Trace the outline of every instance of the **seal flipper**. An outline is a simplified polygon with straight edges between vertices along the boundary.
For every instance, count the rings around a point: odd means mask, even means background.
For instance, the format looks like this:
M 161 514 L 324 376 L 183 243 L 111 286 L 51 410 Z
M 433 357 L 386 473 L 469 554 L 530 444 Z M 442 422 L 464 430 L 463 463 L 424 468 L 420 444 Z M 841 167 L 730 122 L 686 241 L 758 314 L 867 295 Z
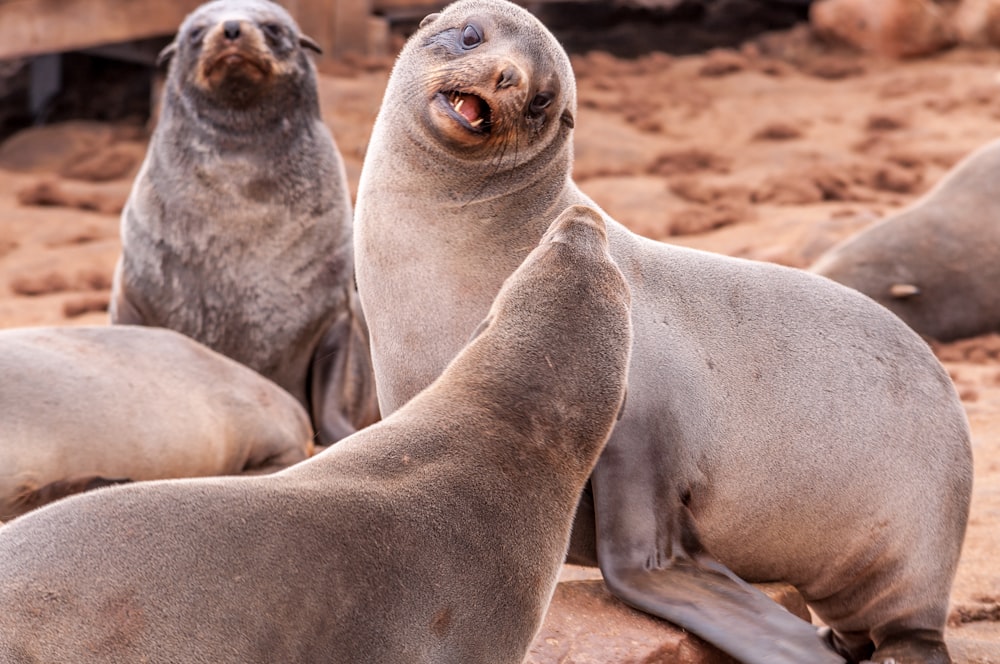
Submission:
M 669 511 L 657 503 L 652 488 L 658 485 L 650 464 L 644 465 L 627 454 L 608 454 L 607 447 L 592 474 L 599 568 L 611 593 L 633 607 L 664 619 L 699 636 L 745 664 L 843 664 L 844 660 L 824 644 L 816 628 L 792 614 L 714 559 L 702 549 L 689 511 L 677 500 L 675 509 Z M 666 518 L 672 521 L 667 553 L 663 554 L 655 539 L 658 526 Z M 674 513 L 678 518 L 664 517 L 665 513 Z
M 369 348 L 368 331 L 356 292 L 351 288 L 344 293 L 344 306 L 321 340 L 313 354 L 308 381 L 311 417 L 321 445 L 331 445 L 380 419 Z

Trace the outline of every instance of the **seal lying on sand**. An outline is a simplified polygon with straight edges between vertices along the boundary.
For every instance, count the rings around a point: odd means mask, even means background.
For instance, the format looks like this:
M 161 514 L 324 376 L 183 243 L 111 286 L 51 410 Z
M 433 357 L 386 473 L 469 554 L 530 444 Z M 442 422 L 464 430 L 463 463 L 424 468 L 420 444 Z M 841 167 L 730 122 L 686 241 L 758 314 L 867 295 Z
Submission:
M 0 331 L 0 402 L 0 519 L 9 519 L 64 495 L 124 480 L 137 480 L 276 471 L 307 458 L 312 453 L 312 432 L 306 412 L 289 394 L 257 373 L 173 331 L 132 326 L 13 328 Z
M 310 412 L 321 442 L 326 445 L 378 419 L 367 344 L 367 331 L 357 303 L 354 284 L 350 200 L 342 160 L 320 116 L 315 70 L 304 49 L 319 50 L 281 7 L 267 0 L 218 0 L 202 6 L 185 19 L 174 42 L 161 55 L 171 61 L 159 121 L 122 218 L 123 253 L 116 270 L 111 308 L 111 321 L 173 328 L 260 372 L 292 393 Z
M 740 581 L 785 581 L 795 586 L 819 616 L 835 629 L 835 647 L 852 659 L 948 662 L 942 637 L 949 593 L 967 521 L 972 473 L 968 423 L 950 380 L 921 339 L 887 311 L 850 289 L 805 272 L 666 245 L 637 236 L 606 218 L 612 255 L 632 288 L 635 341 L 627 407 L 591 477 L 592 494 L 583 494 L 569 560 L 599 565 L 610 590 L 629 603 L 695 632 L 745 662 L 793 663 L 839 661 L 817 638 L 816 631 Z M 573 204 L 593 204 L 571 181 L 575 83 L 568 58 L 551 34 L 525 10 L 502 0 L 467 0 L 428 17 L 402 50 L 391 76 L 364 163 L 355 218 L 359 292 L 371 332 L 376 382 L 383 414 L 393 412 L 438 375 L 472 332 L 503 282 L 560 211 Z
M 542 620 L 563 562 L 577 499 L 623 404 L 631 336 L 628 287 L 609 256 L 602 219 L 590 209 L 568 209 L 504 286 L 483 329 L 436 382 L 392 416 L 295 467 L 267 477 L 182 480 L 127 485 L 78 496 L 26 516 L 0 529 L 0 661 L 175 662 L 520 664 Z
M 996 189 L 1000 163 L 1000 143 L 1000 139 L 984 146 L 963 160 L 929 192 L 911 206 L 848 238 L 819 258 L 810 269 L 862 292 L 890 309 L 921 335 L 944 341 L 1000 331 L 1000 196 Z

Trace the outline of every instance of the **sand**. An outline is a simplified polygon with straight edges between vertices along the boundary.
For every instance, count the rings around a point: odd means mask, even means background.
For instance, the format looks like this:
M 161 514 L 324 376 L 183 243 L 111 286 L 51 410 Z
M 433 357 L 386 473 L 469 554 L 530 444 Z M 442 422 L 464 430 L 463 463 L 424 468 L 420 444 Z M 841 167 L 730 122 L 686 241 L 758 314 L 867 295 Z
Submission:
M 960 48 L 921 59 L 898 61 L 854 54 L 816 43 L 802 27 L 762 37 L 740 49 L 677 58 L 657 52 L 635 60 L 621 60 L 599 52 L 573 57 L 579 81 L 575 176 L 583 189 L 620 221 L 655 239 L 732 255 L 802 267 L 839 239 L 912 202 L 965 154 L 1000 134 L 1000 51 Z M 26 130 L 0 145 L 0 326 L 104 324 L 114 262 L 119 252 L 118 215 L 144 151 L 147 135 L 143 127 L 76 122 Z M 991 335 L 935 347 L 961 395 L 973 429 L 975 488 L 968 534 L 953 594 L 948 636 L 957 663 L 1000 662 L 1000 335 Z M 344 66 L 321 76 L 321 104 L 347 163 L 352 192 L 356 187 L 367 139 L 389 73 L 384 63 Z

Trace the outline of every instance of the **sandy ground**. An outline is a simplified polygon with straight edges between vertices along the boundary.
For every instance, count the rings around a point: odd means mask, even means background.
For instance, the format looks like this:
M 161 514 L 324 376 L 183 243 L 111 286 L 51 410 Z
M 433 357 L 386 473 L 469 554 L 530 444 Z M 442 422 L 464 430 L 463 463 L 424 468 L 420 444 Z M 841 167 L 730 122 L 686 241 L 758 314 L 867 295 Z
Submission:
M 761 38 L 739 50 L 680 57 L 654 53 L 636 60 L 619 60 L 598 52 L 573 57 L 579 80 L 576 177 L 585 191 L 634 231 L 668 242 L 799 267 L 806 265 L 833 242 L 914 200 L 967 152 L 1000 134 L 1000 51 L 955 50 L 924 59 L 901 62 L 859 56 L 815 44 L 803 28 Z M 146 134 L 141 127 L 74 122 L 21 132 L 0 146 L 0 326 L 104 324 L 113 265 L 120 248 L 117 216 L 145 148 Z M 1000 663 L 1000 336 L 992 335 L 935 348 L 958 388 L 972 425 L 976 482 L 968 534 L 953 594 L 948 636 L 957 663 Z M 384 63 L 337 68 L 321 77 L 322 106 L 346 161 L 352 186 L 356 187 L 367 140 L 388 73 Z

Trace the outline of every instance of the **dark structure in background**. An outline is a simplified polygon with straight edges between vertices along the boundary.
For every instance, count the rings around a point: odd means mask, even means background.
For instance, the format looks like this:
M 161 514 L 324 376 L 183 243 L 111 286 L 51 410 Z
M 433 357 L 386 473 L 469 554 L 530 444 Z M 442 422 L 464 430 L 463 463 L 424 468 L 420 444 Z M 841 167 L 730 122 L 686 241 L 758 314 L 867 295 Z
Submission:
M 70 119 L 143 122 L 149 117 L 156 54 L 168 41 L 186 14 L 200 4 L 201 0 L 177 0 L 167 3 L 120 0 L 68 0 L 55 9 L 39 0 L 0 0 L 0 140 L 26 126 Z M 552 29 L 570 53 L 601 49 L 622 57 L 634 57 L 655 50 L 676 54 L 697 53 L 714 47 L 734 46 L 760 32 L 785 28 L 807 19 L 810 0 L 518 0 L 534 12 Z M 324 58 L 390 55 L 391 33 L 405 37 L 425 15 L 448 3 L 432 0 L 280 0 L 325 50 Z

